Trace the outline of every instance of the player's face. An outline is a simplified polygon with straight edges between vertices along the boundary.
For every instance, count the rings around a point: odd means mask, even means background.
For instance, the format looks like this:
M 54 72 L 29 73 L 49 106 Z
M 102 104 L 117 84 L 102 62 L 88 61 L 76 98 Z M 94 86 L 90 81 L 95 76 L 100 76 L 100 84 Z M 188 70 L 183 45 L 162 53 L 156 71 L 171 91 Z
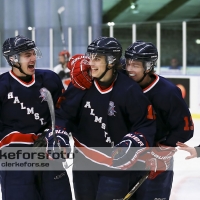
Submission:
M 92 54 L 88 57 L 90 58 L 89 64 L 91 67 L 91 73 L 92 77 L 97 78 L 98 78 L 103 74 L 106 69 L 106 63 L 105 56 L 96 54 Z
M 25 74 L 32 75 L 35 73 L 35 67 L 36 59 L 36 55 L 35 50 L 32 49 L 32 50 L 27 51 L 20 53 L 20 58 L 19 63 L 20 61 L 21 68 Z
M 137 81 L 141 80 L 142 76 L 143 78 L 144 72 L 143 63 L 139 61 L 128 59 L 126 59 L 126 71 L 130 78 L 131 77 L 134 81 L 138 82 Z
M 65 62 L 65 57 L 63 56 L 59 56 L 58 59 L 60 64 L 64 64 Z

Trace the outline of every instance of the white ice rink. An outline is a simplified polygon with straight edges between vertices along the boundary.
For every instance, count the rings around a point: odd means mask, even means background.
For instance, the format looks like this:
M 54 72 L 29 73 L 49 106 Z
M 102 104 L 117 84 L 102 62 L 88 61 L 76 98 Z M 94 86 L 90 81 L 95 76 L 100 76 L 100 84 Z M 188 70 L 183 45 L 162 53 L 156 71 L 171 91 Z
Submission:
M 175 161 L 174 168 L 174 178 L 172 191 L 170 200 L 186 200 L 190 199 L 199 200 L 200 198 L 200 186 L 199 188 L 200 182 L 200 158 L 197 158 L 189 160 L 185 160 L 185 157 L 190 154 L 189 153 L 182 151 L 179 150 L 175 155 L 174 157 Z M 200 119 L 193 119 L 194 121 L 194 128 L 195 126 L 194 136 L 191 140 L 186 143 L 190 146 L 198 146 L 200 143 Z M 1 196 L 0 200 L 2 200 Z
M 186 200 L 191 199 L 196 200 L 200 200 L 200 158 L 194 158 L 189 160 L 185 160 L 185 157 L 190 154 L 188 152 L 182 151 L 179 150 L 175 155 L 174 174 L 174 178 L 171 196 L 170 200 Z M 200 143 L 200 119 L 193 119 L 194 123 L 194 136 L 191 140 L 186 143 L 190 146 L 198 146 Z

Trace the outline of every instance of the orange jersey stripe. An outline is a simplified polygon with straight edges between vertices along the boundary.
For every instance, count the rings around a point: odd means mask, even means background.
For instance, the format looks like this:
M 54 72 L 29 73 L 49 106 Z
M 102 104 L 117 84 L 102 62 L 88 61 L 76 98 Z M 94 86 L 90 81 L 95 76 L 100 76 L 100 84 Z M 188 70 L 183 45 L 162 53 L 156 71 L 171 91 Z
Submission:
M 97 89 L 101 94 L 105 94 L 110 92 L 111 91 L 112 91 L 114 83 L 116 79 L 115 79 L 111 85 L 107 88 L 106 89 L 102 89 L 96 80 L 94 80 L 94 83 Z
M 25 82 L 20 79 L 14 74 L 12 70 L 9 71 L 9 72 L 11 76 L 21 84 L 27 87 L 28 87 L 32 86 L 35 82 L 35 75 L 36 74 L 32 75 L 32 80 L 28 83 Z
M 155 74 L 153 74 L 155 77 L 155 79 L 150 85 L 143 89 L 143 93 L 145 93 L 152 89 L 157 83 L 159 80 L 159 76 Z

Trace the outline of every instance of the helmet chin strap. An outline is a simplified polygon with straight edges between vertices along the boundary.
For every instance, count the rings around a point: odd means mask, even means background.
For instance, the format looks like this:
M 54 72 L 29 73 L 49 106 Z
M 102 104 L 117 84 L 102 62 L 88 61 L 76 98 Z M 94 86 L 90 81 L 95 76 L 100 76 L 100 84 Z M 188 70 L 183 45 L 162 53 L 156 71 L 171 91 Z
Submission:
M 137 83 L 141 83 L 149 72 L 147 73 L 145 73 L 147 69 L 148 70 L 150 69 L 146 67 L 144 62 L 143 63 L 144 70 L 145 68 L 144 73 L 144 74 L 142 78 L 138 81 L 137 82 Z M 151 67 L 152 67 L 152 66 L 151 65 Z M 145 67 L 144 67 L 144 66 L 145 66 Z
M 94 79 L 97 79 L 99 81 L 104 77 L 108 70 L 112 69 L 113 68 L 108 68 L 108 64 L 107 63 L 106 68 L 105 70 L 100 77 Z
M 13 64 L 12 66 L 18 69 L 19 71 L 27 76 L 31 76 L 27 74 L 22 70 L 20 63 L 18 61 L 19 67 Z
M 139 83 L 142 82 L 146 76 L 147 74 L 147 72 L 146 74 L 144 70 L 144 74 L 142 78 L 138 81 L 135 82 Z
M 108 66 L 109 64 L 107 60 L 106 62 L 106 69 L 105 70 L 100 77 L 96 78 L 94 78 L 98 81 L 99 81 L 104 77 L 107 72 L 108 71 L 112 69 L 113 69 L 114 66 L 113 64 L 113 67 L 109 68 Z

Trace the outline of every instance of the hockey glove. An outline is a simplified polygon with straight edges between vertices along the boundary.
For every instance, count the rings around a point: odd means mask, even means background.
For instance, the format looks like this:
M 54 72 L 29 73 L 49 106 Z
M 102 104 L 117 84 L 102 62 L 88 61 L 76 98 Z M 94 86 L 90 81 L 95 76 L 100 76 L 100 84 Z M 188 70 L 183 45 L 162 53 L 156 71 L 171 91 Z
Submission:
M 169 169 L 171 160 L 176 151 L 176 148 L 160 144 L 161 143 L 157 143 L 157 146 L 152 148 L 151 151 L 145 154 L 138 159 L 144 160 L 146 164 L 146 168 L 150 170 L 149 179 L 153 179 L 163 172 L 168 170 Z
M 91 87 L 92 83 L 92 77 L 89 75 L 91 67 L 89 64 L 87 57 L 82 54 L 76 54 L 70 59 L 68 63 L 68 67 L 70 70 L 71 81 L 74 86 L 78 88 L 83 90 L 88 89 Z
M 45 129 L 46 140 L 47 142 L 46 150 L 48 155 L 49 155 L 49 159 L 65 159 L 69 157 L 69 154 L 71 150 L 69 142 L 69 138 L 68 133 L 64 130 L 60 130 L 56 129 L 55 132 L 56 136 L 53 134 L 51 129 Z
M 138 158 L 139 154 L 140 154 L 148 149 L 148 145 L 145 139 L 142 134 L 138 134 L 130 133 L 126 135 L 120 143 L 115 146 L 113 151 L 112 152 L 113 162 L 112 166 L 117 168 L 125 170 L 133 166 L 136 162 Z

